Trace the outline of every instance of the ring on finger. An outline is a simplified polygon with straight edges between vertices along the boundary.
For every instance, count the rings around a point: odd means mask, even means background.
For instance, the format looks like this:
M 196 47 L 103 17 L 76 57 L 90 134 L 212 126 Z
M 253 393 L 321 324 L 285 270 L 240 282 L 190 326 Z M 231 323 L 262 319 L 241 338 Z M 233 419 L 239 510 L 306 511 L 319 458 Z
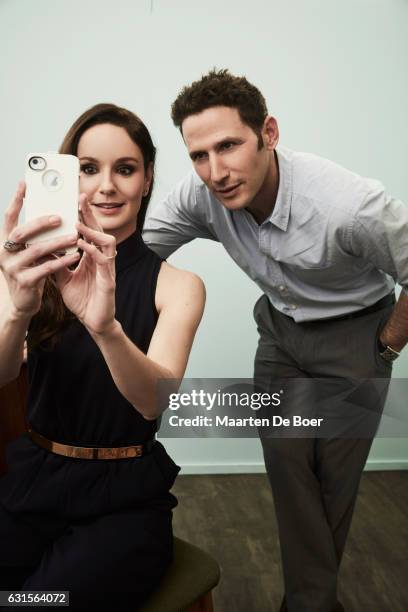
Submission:
M 17 252 L 25 249 L 26 247 L 27 246 L 23 243 L 19 243 L 11 240 L 6 240 L 3 245 L 4 249 L 10 252 Z
M 105 255 L 105 257 L 107 260 L 111 260 L 115 259 L 116 255 L 117 257 L 117 252 L 116 249 L 114 255 L 109 256 Z

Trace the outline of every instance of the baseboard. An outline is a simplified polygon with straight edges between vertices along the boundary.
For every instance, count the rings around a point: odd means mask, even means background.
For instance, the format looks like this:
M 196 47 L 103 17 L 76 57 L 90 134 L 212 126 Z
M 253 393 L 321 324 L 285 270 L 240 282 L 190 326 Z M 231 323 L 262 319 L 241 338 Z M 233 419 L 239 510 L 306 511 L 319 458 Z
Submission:
M 408 460 L 406 459 L 375 460 L 368 460 L 364 471 L 375 471 L 398 470 L 408 470 Z
M 265 467 L 262 462 L 244 463 L 203 463 L 180 463 L 181 469 L 180 474 L 190 475 L 199 474 L 234 474 L 257 473 L 265 473 Z M 399 460 L 369 460 L 366 465 L 364 471 L 408 470 L 408 460 L 403 459 Z

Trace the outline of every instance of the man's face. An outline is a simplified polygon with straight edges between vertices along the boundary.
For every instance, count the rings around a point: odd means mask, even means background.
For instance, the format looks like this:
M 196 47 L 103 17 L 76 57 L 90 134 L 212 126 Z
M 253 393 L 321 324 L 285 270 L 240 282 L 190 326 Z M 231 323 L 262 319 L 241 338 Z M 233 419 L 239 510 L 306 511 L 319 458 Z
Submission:
M 265 146 L 259 149 L 258 135 L 246 124 L 242 122 L 237 109 L 221 106 L 217 106 L 205 110 L 200 113 L 188 116 L 182 123 L 182 133 L 190 156 L 196 171 L 208 188 L 225 207 L 231 210 L 235 210 L 247 207 L 253 201 L 264 185 L 270 166 L 270 146 Z M 266 145 L 268 140 L 264 128 L 261 137 Z

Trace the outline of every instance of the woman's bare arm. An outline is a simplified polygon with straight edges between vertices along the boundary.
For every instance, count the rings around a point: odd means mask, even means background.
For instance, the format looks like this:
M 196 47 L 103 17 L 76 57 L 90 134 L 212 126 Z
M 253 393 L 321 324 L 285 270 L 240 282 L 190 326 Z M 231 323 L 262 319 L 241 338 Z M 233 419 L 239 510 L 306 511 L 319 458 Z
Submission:
M 26 333 L 31 317 L 24 318 L 17 316 L 14 312 L 12 303 L 9 296 L 8 286 L 2 273 L 0 270 L 0 388 L 18 377 L 23 360 L 23 349 Z
M 23 204 L 25 185 L 21 182 L 12 201 L 5 212 L 3 224 L 0 230 L 0 386 L 3 386 L 18 376 L 24 355 L 24 340 L 31 318 L 40 308 L 43 290 L 46 277 L 61 268 L 73 263 L 77 257 L 76 253 L 56 259 L 50 256 L 54 251 L 76 243 L 77 236 L 55 238 L 16 252 L 11 252 L 3 247 L 6 239 L 25 245 L 29 237 L 60 224 L 60 219 L 47 216 L 39 217 L 23 225 L 18 225 L 19 217 Z M 51 257 L 52 261 L 43 260 Z
M 201 279 L 192 273 L 180 271 L 163 262 L 159 276 L 156 293 L 156 304 L 159 314 L 158 322 L 151 340 L 147 356 L 126 336 L 119 322 L 115 320 L 110 328 L 104 334 L 91 334 L 103 354 L 114 381 L 122 395 L 148 420 L 157 418 L 168 404 L 158 398 L 158 383 L 164 379 L 171 380 L 173 384 L 172 391 L 177 388 L 177 381 L 181 381 L 184 374 L 195 333 L 202 316 L 205 299 L 205 290 Z

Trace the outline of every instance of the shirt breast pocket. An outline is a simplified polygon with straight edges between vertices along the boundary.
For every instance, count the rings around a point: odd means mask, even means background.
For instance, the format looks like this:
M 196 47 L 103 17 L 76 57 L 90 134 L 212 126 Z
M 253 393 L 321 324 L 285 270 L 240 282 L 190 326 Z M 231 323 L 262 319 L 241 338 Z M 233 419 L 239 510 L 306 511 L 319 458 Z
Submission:
M 316 236 L 314 240 L 311 240 L 306 243 L 298 244 L 294 242 L 285 244 L 280 259 L 281 263 L 284 263 L 294 268 L 303 270 L 325 269 L 331 267 L 331 252 L 327 245 L 320 240 Z
M 323 213 L 309 202 L 304 206 L 294 212 L 293 217 L 286 233 L 281 235 L 281 240 L 277 246 L 277 259 L 283 263 L 287 264 L 295 268 L 307 270 L 324 269 L 330 267 L 332 258 L 333 237 L 332 232 L 332 225 L 328 216 Z

